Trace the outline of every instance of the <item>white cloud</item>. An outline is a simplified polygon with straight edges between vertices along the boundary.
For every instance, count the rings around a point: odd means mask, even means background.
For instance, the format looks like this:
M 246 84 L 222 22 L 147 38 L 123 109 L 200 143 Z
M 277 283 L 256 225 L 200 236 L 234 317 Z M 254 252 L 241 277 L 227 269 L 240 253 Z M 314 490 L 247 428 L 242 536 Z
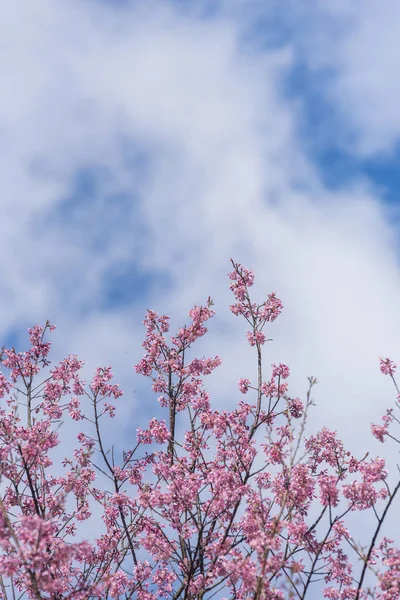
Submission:
M 375 190 L 360 182 L 335 194 L 324 188 L 296 136 L 296 107 L 283 95 L 280 84 L 293 60 L 293 50 L 246 52 L 240 40 L 240 24 L 220 16 L 203 22 L 153 3 L 152 11 L 133 9 L 113 15 L 112 9 L 72 2 L 57 6 L 48 0 L 3 4 L 1 77 L 8 94 L 0 98 L 2 213 L 0 231 L 9 259 L 4 264 L 0 305 L 1 328 L 24 321 L 44 320 L 48 316 L 58 324 L 56 353 L 75 351 L 91 364 L 122 363 L 119 353 L 135 347 L 135 362 L 140 356 L 144 303 L 112 313 L 101 311 L 94 300 L 100 292 L 103 272 L 131 254 L 141 267 L 169 275 L 171 288 L 161 289 L 151 300 L 155 309 L 172 314 L 177 325 L 193 303 L 215 296 L 218 311 L 210 351 L 206 338 L 200 347 L 205 354 L 220 352 L 225 364 L 212 380 L 214 389 L 233 395 L 238 377 L 246 376 L 255 365 L 239 331 L 246 331 L 223 306 L 231 301 L 226 276 L 230 256 L 256 270 L 258 299 L 275 289 L 287 308 L 273 329 L 274 344 L 267 347 L 266 363 L 284 359 L 292 367 L 296 394 L 306 389 L 306 376 L 314 374 L 321 382 L 315 393 L 318 403 L 315 420 L 343 429 L 347 439 L 369 441 L 364 432 L 371 419 L 377 420 L 394 396 L 379 373 L 377 358 L 382 353 L 398 358 L 400 319 L 398 312 L 400 288 L 395 231 L 385 215 Z M 99 187 L 95 202 L 83 208 L 70 227 L 50 219 L 61 198 L 68 197 L 76 170 L 93 165 L 107 167 L 109 175 Z M 378 117 L 369 121 L 355 91 L 351 107 L 359 106 L 359 135 L 367 149 L 377 147 Z M 120 219 L 111 222 L 110 192 L 131 193 L 132 205 Z M 145 158 L 146 176 L 123 157 L 121 139 L 132 146 L 133 155 Z M 76 318 L 86 300 L 94 309 L 82 322 Z M 95 236 L 105 240 L 104 246 L 91 244 Z

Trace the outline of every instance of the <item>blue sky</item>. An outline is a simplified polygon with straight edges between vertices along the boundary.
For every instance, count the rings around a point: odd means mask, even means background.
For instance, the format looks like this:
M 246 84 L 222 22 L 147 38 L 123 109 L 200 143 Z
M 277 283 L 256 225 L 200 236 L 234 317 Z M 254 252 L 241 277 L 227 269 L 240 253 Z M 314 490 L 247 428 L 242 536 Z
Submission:
M 208 383 L 217 407 L 237 393 L 238 377 L 253 376 L 254 358 L 244 339 L 245 327 L 229 314 L 228 274 L 231 257 L 255 270 L 259 301 L 273 290 L 282 298 L 286 309 L 274 328 L 266 362 L 286 361 L 292 368 L 293 395 L 303 395 L 309 374 L 320 379 L 313 427 L 330 422 L 351 443 L 363 449 L 370 443 L 369 422 L 376 421 L 394 397 L 392 388 L 379 372 L 379 355 L 400 359 L 399 202 L 400 85 L 396 74 L 400 50 L 396 26 L 400 13 L 397 2 L 349 1 L 261 2 L 254 0 L 120 2 L 100 0 L 59 2 L 40 0 L 11 3 L 2 1 L 0 72 L 3 92 L 0 102 L 0 157 L 3 257 L 0 302 L 0 329 L 4 340 L 22 347 L 27 326 L 50 319 L 59 327 L 53 337 L 55 356 L 77 353 L 86 361 L 88 374 L 98 365 L 111 364 L 128 398 L 121 416 L 128 439 L 127 413 L 143 418 L 153 414 L 145 381 L 139 381 L 130 367 L 141 358 L 142 320 L 147 307 L 171 315 L 175 327 L 186 321 L 188 308 L 213 296 L 218 310 L 209 334 L 198 346 L 199 354 L 220 354 L 223 364 Z

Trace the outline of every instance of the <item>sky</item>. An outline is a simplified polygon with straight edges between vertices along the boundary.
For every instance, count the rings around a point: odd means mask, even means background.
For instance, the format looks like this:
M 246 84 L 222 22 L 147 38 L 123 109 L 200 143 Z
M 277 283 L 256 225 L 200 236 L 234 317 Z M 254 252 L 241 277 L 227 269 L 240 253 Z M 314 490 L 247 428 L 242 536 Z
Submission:
M 0 153 L 2 268 L 0 283 L 0 334 L 4 344 L 26 349 L 28 326 L 49 320 L 58 326 L 52 337 L 55 358 L 75 353 L 85 361 L 88 378 L 97 366 L 111 365 L 125 395 L 119 402 L 119 415 L 108 433 L 129 445 L 137 427 L 159 412 L 148 382 L 131 369 L 142 358 L 143 320 L 147 307 L 171 316 L 172 329 L 188 322 L 187 310 L 213 297 L 216 311 L 207 336 L 196 344 L 195 353 L 221 357 L 222 365 L 206 382 L 216 408 L 231 408 L 241 397 L 236 387 L 240 377 L 255 377 L 256 356 L 245 340 L 246 326 L 228 311 L 230 257 L 256 272 L 255 299 L 262 302 L 272 290 L 283 300 L 284 312 L 267 332 L 274 341 L 265 347 L 265 363 L 286 362 L 292 370 L 290 394 L 305 397 L 308 375 L 318 377 L 310 429 L 326 425 L 337 430 L 354 452 L 386 450 L 371 438 L 369 428 L 395 401 L 395 389 L 379 370 L 379 356 L 400 360 L 400 229 L 399 161 L 400 157 L 399 4 L 393 0 L 304 0 L 212 0 L 156 0 L 146 2 L 123 0 L 16 0 L 0 0 L 2 18 L 0 24 Z

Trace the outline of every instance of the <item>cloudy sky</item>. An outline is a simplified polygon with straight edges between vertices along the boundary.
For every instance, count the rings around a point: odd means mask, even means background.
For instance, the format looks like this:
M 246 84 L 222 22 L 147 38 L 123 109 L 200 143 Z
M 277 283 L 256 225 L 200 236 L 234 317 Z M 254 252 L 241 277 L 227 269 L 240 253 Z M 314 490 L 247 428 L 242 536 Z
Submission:
M 292 368 L 292 395 L 305 395 L 309 374 L 318 377 L 311 427 L 326 425 L 338 429 L 353 449 L 366 450 L 370 445 L 369 427 L 396 399 L 390 381 L 379 373 L 379 355 L 400 361 L 400 256 L 399 231 L 400 45 L 398 35 L 400 4 L 391 0 L 333 0 L 217 0 L 181 1 L 67 0 L 1 0 L 0 33 L 0 152 L 2 269 L 0 283 L 0 330 L 3 343 L 26 348 L 26 328 L 48 318 L 58 326 L 52 337 L 56 358 L 75 352 L 86 362 L 89 375 L 96 366 L 112 365 L 126 395 L 120 401 L 122 434 L 128 445 L 136 427 L 158 412 L 156 397 L 150 396 L 148 382 L 133 373 L 132 366 L 142 357 L 143 319 L 147 307 L 172 316 L 173 327 L 186 323 L 188 309 L 212 296 L 217 314 L 210 324 L 210 334 L 197 344 L 199 355 L 220 355 L 223 365 L 208 381 L 215 407 L 230 408 L 239 398 L 237 379 L 255 376 L 255 355 L 245 341 L 246 326 L 228 312 L 230 257 L 255 271 L 255 299 L 261 302 L 274 290 L 286 308 L 267 333 L 275 340 L 265 348 L 265 363 L 284 361 Z

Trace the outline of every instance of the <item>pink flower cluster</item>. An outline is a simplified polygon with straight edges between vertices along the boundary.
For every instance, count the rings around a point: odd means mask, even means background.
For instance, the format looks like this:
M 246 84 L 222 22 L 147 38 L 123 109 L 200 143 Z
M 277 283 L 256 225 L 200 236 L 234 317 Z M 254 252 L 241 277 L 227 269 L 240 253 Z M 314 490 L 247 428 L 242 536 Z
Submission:
M 169 318 L 149 309 L 145 319 L 144 356 L 135 367 L 136 372 L 151 379 L 152 390 L 159 395 L 159 410 L 166 418 L 151 418 L 146 428 L 136 427 L 136 438 L 129 450 L 105 447 L 103 421 L 114 416 L 117 407 L 107 401 L 123 396 L 109 367 L 98 368 L 88 386 L 79 376 L 83 363 L 74 356 L 67 357 L 40 381 L 41 370 L 49 365 L 50 344 L 44 337 L 55 328 L 49 323 L 29 329 L 31 347 L 27 352 L 3 351 L 0 365 L 10 374 L 0 373 L 0 398 L 5 398 L 5 407 L 0 407 L 0 599 L 25 598 L 49 600 L 123 598 L 142 600 L 171 599 L 288 600 L 321 597 L 335 600 L 400 599 L 400 550 L 380 533 L 400 486 L 390 487 L 384 459 L 353 456 L 344 446 L 337 433 L 325 427 L 313 435 L 305 436 L 306 424 L 316 380 L 310 376 L 306 399 L 288 397 L 290 371 L 287 365 L 273 363 L 266 374 L 263 369 L 262 347 L 267 339 L 264 328 L 279 316 L 283 303 L 272 293 L 262 305 L 251 301 L 249 290 L 254 284 L 253 272 L 233 262 L 230 287 L 236 299 L 231 312 L 244 317 L 251 329 L 246 337 L 255 354 L 258 374 L 253 383 L 246 377 L 239 378 L 240 397 L 226 410 L 214 410 L 202 379 L 220 365 L 219 357 L 188 358 L 190 346 L 207 332 L 205 324 L 214 316 L 211 299 L 189 311 L 190 322 L 168 340 Z M 77 436 L 78 447 L 58 465 L 54 464 L 53 450 L 59 443 L 60 422 L 69 418 L 88 426 Z M 377 522 L 359 543 L 346 523 L 351 513 L 370 511 Z M 392 430 L 398 422 L 399 401 L 383 415 L 383 425 L 372 425 L 373 435 L 382 441 L 398 441 Z M 82 541 L 82 523 L 92 524 L 96 514 L 93 540 Z M 389 359 L 381 360 L 381 371 L 394 379 L 396 365 Z M 16 389 L 21 396 L 7 397 Z

